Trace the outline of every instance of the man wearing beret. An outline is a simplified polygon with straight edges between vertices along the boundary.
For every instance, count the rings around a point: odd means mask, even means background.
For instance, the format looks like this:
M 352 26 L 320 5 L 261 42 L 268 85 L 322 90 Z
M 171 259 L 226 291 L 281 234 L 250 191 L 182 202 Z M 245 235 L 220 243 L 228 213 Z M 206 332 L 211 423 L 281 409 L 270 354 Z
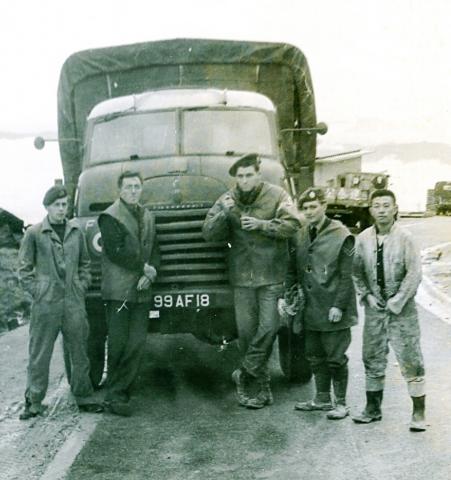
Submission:
M 107 378 L 105 404 L 110 413 L 125 416 L 131 415 L 129 400 L 131 387 L 137 376 L 146 341 L 151 295 L 151 285 L 155 280 L 159 263 L 159 251 L 156 239 L 155 221 L 153 215 L 139 204 L 143 189 L 143 182 L 139 172 L 125 171 L 118 177 L 119 198 L 99 216 L 98 221 L 102 236 L 102 297 L 105 301 L 108 336 Z
M 346 395 L 348 379 L 348 360 L 346 353 L 351 341 L 351 326 L 357 323 L 355 294 L 352 281 L 352 260 L 354 248 L 354 238 L 346 227 L 340 222 L 326 217 L 326 204 L 323 191 L 318 188 L 309 188 L 299 197 L 299 206 L 307 221 L 307 225 L 298 231 L 292 242 L 291 257 L 287 279 L 287 287 L 297 282 L 301 285 L 305 298 L 305 304 L 303 315 L 306 354 L 314 374 L 316 393 L 315 399 L 305 402 L 298 402 L 295 406 L 295 410 L 308 411 L 318 410 L 327 411 L 328 419 L 343 419 L 349 414 L 346 404 Z M 334 388 L 335 404 L 331 396 L 331 387 Z
M 93 391 L 89 376 L 89 360 L 87 354 L 88 323 L 85 307 L 85 294 L 90 282 L 90 262 L 84 235 L 76 220 L 67 221 L 68 197 L 66 189 L 59 184 L 49 189 L 45 195 L 43 202 L 48 214 L 43 221 L 29 228 L 26 232 L 20 249 L 18 274 L 24 289 L 33 296 L 32 312 L 29 329 L 29 357 L 25 398 L 25 407 L 19 418 L 24 420 L 39 415 L 44 411 L 42 403 L 48 387 L 50 361 L 57 336 L 61 332 L 69 361 L 67 365 L 70 386 L 80 411 L 99 412 L 103 409 L 93 398 Z
M 260 160 L 257 154 L 248 154 L 237 160 L 228 171 L 236 180 L 236 186 L 221 196 L 209 211 L 203 226 L 204 237 L 210 241 L 227 240 L 232 244 L 229 253 L 229 271 L 230 281 L 234 289 L 234 301 L 240 348 L 243 358 L 241 367 L 233 372 L 233 379 L 237 386 L 237 394 L 240 405 L 250 408 L 261 408 L 273 402 L 270 384 L 268 361 L 279 326 L 277 307 L 278 298 L 282 293 L 288 257 L 288 246 L 287 239 L 293 235 L 299 226 L 296 210 L 289 196 L 282 188 L 262 181 L 260 174 Z M 256 394 L 252 395 L 250 388 L 256 384 Z

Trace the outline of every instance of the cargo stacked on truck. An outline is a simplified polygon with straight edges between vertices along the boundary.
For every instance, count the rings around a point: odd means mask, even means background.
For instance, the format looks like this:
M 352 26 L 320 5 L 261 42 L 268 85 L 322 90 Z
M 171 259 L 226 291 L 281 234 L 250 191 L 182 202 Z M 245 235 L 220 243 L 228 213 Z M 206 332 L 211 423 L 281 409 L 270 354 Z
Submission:
M 150 329 L 166 333 L 189 332 L 210 342 L 225 342 L 236 335 L 231 290 L 228 283 L 227 260 L 228 244 L 206 242 L 201 235 L 202 224 L 208 210 L 219 196 L 233 185 L 227 171 L 239 156 L 252 152 L 258 153 L 262 160 L 262 177 L 269 182 L 282 185 L 294 196 L 312 184 L 316 147 L 316 133 L 325 133 L 325 124 L 316 124 L 314 97 L 307 61 L 300 50 L 287 44 L 188 39 L 176 39 L 84 51 L 74 54 L 66 60 L 61 72 L 58 93 L 58 116 L 59 140 L 65 183 L 74 201 L 74 213 L 85 226 L 92 259 L 94 281 L 88 296 L 89 309 L 94 313 L 100 304 L 100 264 L 101 240 L 96 220 L 100 213 L 116 199 L 116 179 L 123 170 L 138 170 L 144 178 L 143 205 L 155 213 L 162 260 L 154 290 L 154 299 L 150 313 Z M 92 325 L 92 336 L 100 340 L 93 350 L 97 351 L 102 340 L 98 325 Z
M 374 190 L 388 188 L 388 175 L 384 173 L 375 173 L 354 171 L 350 172 L 341 173 L 329 181 L 325 189 L 327 205 L 327 215 L 331 218 L 337 219 L 341 221 L 353 231 L 357 232 L 361 231 L 370 226 L 372 222 L 369 211 L 370 197 Z

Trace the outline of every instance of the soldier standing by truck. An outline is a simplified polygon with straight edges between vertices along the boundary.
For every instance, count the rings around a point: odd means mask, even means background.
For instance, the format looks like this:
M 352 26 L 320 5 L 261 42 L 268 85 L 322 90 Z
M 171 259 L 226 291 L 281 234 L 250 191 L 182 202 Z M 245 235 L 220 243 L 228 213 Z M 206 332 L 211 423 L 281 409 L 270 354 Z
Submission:
M 93 399 L 93 390 L 89 376 L 89 360 L 87 354 L 88 323 L 85 307 L 85 294 L 90 281 L 90 262 L 83 232 L 75 220 L 67 221 L 68 197 L 66 189 L 59 184 L 50 188 L 45 194 L 43 203 L 48 213 L 46 218 L 26 231 L 19 254 L 19 276 L 22 285 L 33 297 L 32 312 L 29 333 L 29 357 L 25 398 L 25 407 L 20 416 L 21 421 L 43 414 L 44 408 L 42 403 L 48 387 L 49 369 L 55 341 L 60 331 L 62 332 L 64 345 L 68 355 L 68 380 L 80 411 L 99 413 L 104 409 Z
M 402 373 L 407 382 L 407 387 L 413 403 L 413 412 L 410 425 L 410 431 L 422 431 L 426 430 L 425 419 L 425 373 L 420 343 L 420 331 L 417 312 L 414 298 L 421 280 L 421 262 L 420 255 L 409 233 L 396 224 L 397 207 L 395 194 L 391 191 L 382 189 L 374 191 L 370 200 L 370 211 L 376 224 L 365 230 L 357 238 L 353 269 L 353 276 L 357 293 L 365 308 L 365 321 L 363 335 L 363 358 L 366 376 L 366 406 L 362 413 L 353 417 L 354 423 L 368 423 L 381 420 L 382 416 L 381 410 L 387 362 L 388 343 L 393 347 Z
M 137 375 L 145 345 L 150 305 L 151 284 L 156 279 L 159 257 L 154 218 L 151 213 L 139 205 L 143 182 L 138 172 L 125 171 L 118 177 L 119 198 L 110 207 L 101 214 L 98 221 L 102 236 L 103 247 L 102 256 L 102 297 L 105 301 L 108 336 L 107 391 L 105 398 L 105 405 L 110 412 L 118 415 L 127 416 L 132 415 L 129 403 L 131 386 Z
M 286 285 L 288 287 L 296 282 L 301 285 L 305 298 L 305 306 L 303 312 L 306 356 L 310 363 L 315 379 L 316 395 L 313 400 L 296 403 L 295 410 L 312 411 L 317 410 L 328 411 L 327 418 L 336 420 L 345 418 L 349 412 L 346 402 L 346 395 L 348 380 L 348 358 L 346 353 L 351 341 L 351 327 L 357 323 L 355 296 L 351 275 L 354 246 L 354 238 L 346 227 L 340 222 L 326 217 L 326 203 L 324 193 L 320 188 L 309 188 L 300 196 L 299 205 L 307 220 L 308 224 L 300 230 L 292 240 L 292 253 Z M 331 396 L 331 384 L 334 391 L 336 401 L 334 406 Z
M 257 154 L 248 154 L 238 159 L 229 170 L 229 174 L 236 179 L 236 186 L 221 196 L 209 211 L 203 226 L 203 234 L 208 241 L 227 240 L 232 244 L 229 253 L 229 277 L 234 290 L 235 310 L 240 350 L 243 357 L 241 367 L 233 372 L 233 379 L 237 387 L 237 394 L 240 405 L 257 409 L 273 403 L 268 365 L 268 361 L 279 326 L 277 302 L 282 292 L 288 257 L 287 239 L 294 234 L 299 225 L 294 206 L 289 196 L 282 188 L 262 181 L 260 174 L 260 160 Z M 256 381 L 259 391 L 253 397 L 250 388 Z

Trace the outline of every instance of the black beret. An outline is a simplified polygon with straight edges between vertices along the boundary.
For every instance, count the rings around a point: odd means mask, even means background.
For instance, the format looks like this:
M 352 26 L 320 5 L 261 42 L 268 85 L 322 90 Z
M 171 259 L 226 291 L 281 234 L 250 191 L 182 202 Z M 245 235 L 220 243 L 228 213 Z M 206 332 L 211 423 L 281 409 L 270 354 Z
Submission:
M 44 206 L 48 206 L 50 205 L 58 199 L 63 198 L 69 196 L 65 187 L 61 185 L 54 185 L 47 191 L 43 199 L 43 204 Z
M 311 187 L 307 189 L 299 196 L 298 203 L 299 207 L 303 207 L 302 206 L 305 202 L 314 201 L 318 201 L 322 203 L 325 202 L 325 196 L 324 191 L 320 188 L 315 187 Z
M 245 167 L 254 166 L 258 170 L 261 162 L 258 154 L 252 153 L 243 156 L 237 159 L 232 165 L 229 170 L 229 175 L 235 177 L 239 167 Z

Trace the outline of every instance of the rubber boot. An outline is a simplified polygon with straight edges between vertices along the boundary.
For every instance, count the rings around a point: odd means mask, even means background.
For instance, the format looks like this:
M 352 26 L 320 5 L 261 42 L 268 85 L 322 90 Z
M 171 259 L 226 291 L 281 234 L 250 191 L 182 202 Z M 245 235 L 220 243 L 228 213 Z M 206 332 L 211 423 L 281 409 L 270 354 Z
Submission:
M 315 384 L 316 388 L 316 394 L 314 399 L 309 401 L 303 402 L 297 402 L 295 405 L 295 410 L 306 411 L 313 411 L 318 410 L 325 411 L 329 411 L 333 409 L 330 390 L 331 384 L 331 375 L 327 372 L 316 372 L 314 375 Z
M 246 407 L 250 399 L 249 389 L 250 391 L 250 385 L 252 378 L 244 369 L 241 368 L 236 370 L 232 373 L 232 379 L 236 386 L 236 392 L 238 400 L 239 405 Z
M 352 419 L 355 423 L 361 424 L 365 424 L 370 423 L 375 421 L 379 421 L 382 419 L 381 406 L 383 395 L 383 390 L 377 391 L 366 391 L 367 404 L 363 412 L 359 415 L 353 416 Z
M 333 376 L 333 385 L 336 402 L 335 408 L 326 414 L 327 418 L 333 420 L 338 420 L 343 419 L 349 415 L 349 409 L 346 405 L 346 395 L 348 380 L 348 371 L 346 366 L 343 371 L 338 374 Z
M 426 430 L 425 415 L 425 395 L 418 397 L 412 397 L 413 409 L 412 416 L 409 428 L 411 432 L 422 432 Z

